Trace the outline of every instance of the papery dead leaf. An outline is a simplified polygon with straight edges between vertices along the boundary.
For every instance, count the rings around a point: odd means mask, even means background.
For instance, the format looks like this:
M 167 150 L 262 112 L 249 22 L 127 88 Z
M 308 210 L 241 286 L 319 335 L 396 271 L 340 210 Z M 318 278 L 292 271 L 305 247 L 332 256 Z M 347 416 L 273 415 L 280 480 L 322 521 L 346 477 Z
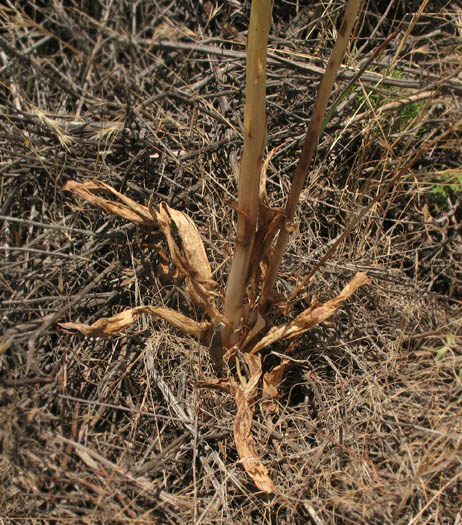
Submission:
M 262 274 L 265 279 L 267 266 L 273 250 L 272 243 L 283 222 L 283 210 L 276 208 L 267 208 L 265 215 L 268 218 L 267 222 L 259 222 L 258 229 L 255 236 L 255 241 L 251 258 L 251 265 L 249 271 L 249 275 L 254 282 L 253 287 L 259 291 L 258 283 Z
M 108 212 L 129 220 L 133 222 L 147 226 L 153 226 L 157 223 L 153 218 L 147 207 L 140 204 L 119 192 L 110 186 L 100 181 L 88 180 L 81 182 L 70 180 L 63 186 L 62 190 L 76 194 L 95 205 L 103 209 Z M 95 193 L 107 192 L 111 193 L 118 198 L 121 202 L 113 201 L 100 196 Z
M 157 273 L 162 284 L 166 285 L 171 283 L 178 278 L 178 273 L 177 269 L 171 269 L 169 265 L 162 262 L 157 265 Z
M 208 314 L 211 319 L 216 319 L 219 315 L 215 300 L 216 294 L 216 283 L 212 278 L 212 272 L 201 237 L 194 223 L 187 215 L 170 207 L 165 203 L 161 203 L 157 218 L 161 229 L 166 237 L 173 262 L 184 275 L 186 284 L 194 301 Z M 176 240 L 180 240 L 180 246 Z
M 368 278 L 366 273 L 358 273 L 342 291 L 337 297 L 323 304 L 316 303 L 297 316 L 293 321 L 272 328 L 265 337 L 260 340 L 249 352 L 253 354 L 256 353 L 275 342 L 284 339 L 291 339 L 299 336 L 330 317 L 337 311 L 338 307 L 360 287 L 368 282 Z
M 175 224 L 178 234 L 181 239 L 182 243 L 181 247 L 186 259 L 190 265 L 197 272 L 197 276 L 200 280 L 213 283 L 211 269 L 201 237 L 194 222 L 185 214 L 168 206 L 166 203 L 161 203 L 160 209 L 160 213 L 166 213 Z
M 244 353 L 243 356 L 249 369 L 250 376 L 246 385 L 242 387 L 236 384 L 235 395 L 237 407 L 237 412 L 234 424 L 234 434 L 237 450 L 240 458 L 245 469 L 256 485 L 261 490 L 266 493 L 270 493 L 274 492 L 274 487 L 266 468 L 259 459 L 259 458 L 251 432 L 253 413 L 253 409 L 251 405 L 256 395 L 259 381 L 262 373 L 261 358 L 260 354 L 254 355 Z
M 254 305 L 260 293 L 260 281 L 265 278 L 266 272 L 267 260 L 271 257 L 272 249 L 272 243 L 283 222 L 284 212 L 282 208 L 271 207 L 268 200 L 266 188 L 267 170 L 272 157 L 285 144 L 284 143 L 271 150 L 267 156 L 262 166 L 259 190 L 259 205 L 258 228 L 255 234 L 255 239 L 250 260 L 250 265 L 248 274 L 250 279 L 250 291 L 249 296 L 250 304 Z
M 274 487 L 267 470 L 260 460 L 256 448 L 251 432 L 253 413 L 253 409 L 252 404 L 257 392 L 258 383 L 262 373 L 261 360 L 261 356 L 244 353 L 243 357 L 248 367 L 250 375 L 245 386 L 241 386 L 232 378 L 222 378 L 220 379 L 212 378 L 198 383 L 198 386 L 218 389 L 234 394 L 237 407 L 237 412 L 234 423 L 234 437 L 238 453 L 244 468 L 259 489 L 268 494 L 274 492 Z
M 266 372 L 263 377 L 262 394 L 262 410 L 276 412 L 278 405 L 274 402 L 279 396 L 278 388 L 282 380 L 283 374 L 289 361 L 288 359 L 283 359 L 280 364 L 273 368 L 270 372 Z
M 196 385 L 200 388 L 209 388 L 223 391 L 224 392 L 229 393 L 234 395 L 236 391 L 236 388 L 238 388 L 237 384 L 233 378 L 208 378 L 204 380 L 196 382 Z
M 209 331 L 211 326 L 209 322 L 197 322 L 182 314 L 170 309 L 162 307 L 145 306 L 141 306 L 126 310 L 112 317 L 99 319 L 91 325 L 73 322 L 63 323 L 58 323 L 59 327 L 67 331 L 75 332 L 79 332 L 86 336 L 97 337 L 108 337 L 122 332 L 134 323 L 143 312 L 154 318 L 161 318 L 168 322 L 186 334 L 197 337 L 199 340 Z
M 274 486 L 266 468 L 260 460 L 251 433 L 251 429 L 253 412 L 249 404 L 248 398 L 240 388 L 237 388 L 235 395 L 236 396 L 237 412 L 234 424 L 234 435 L 237 449 L 239 456 L 246 471 L 260 490 L 269 494 L 274 492 Z
M 248 400 L 253 400 L 256 394 L 256 390 L 260 379 L 262 374 L 261 354 L 256 354 L 242 353 L 242 356 L 246 363 L 247 364 L 250 376 L 246 384 L 243 388 L 243 391 Z

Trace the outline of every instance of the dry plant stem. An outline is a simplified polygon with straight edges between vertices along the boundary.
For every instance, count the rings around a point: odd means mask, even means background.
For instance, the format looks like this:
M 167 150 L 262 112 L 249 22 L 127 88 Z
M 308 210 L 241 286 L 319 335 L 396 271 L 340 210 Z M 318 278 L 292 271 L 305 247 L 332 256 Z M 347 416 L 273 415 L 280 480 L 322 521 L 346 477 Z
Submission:
M 331 91 L 347 47 L 349 38 L 361 4 L 361 0 L 349 0 L 334 48 L 318 91 L 315 107 L 308 128 L 302 150 L 295 172 L 285 211 L 285 225 L 280 230 L 274 254 L 264 286 L 262 303 L 264 308 L 269 299 L 276 280 L 283 254 L 286 248 L 291 230 L 290 223 L 293 219 L 303 186 L 304 186 L 309 166 L 314 155 L 318 142 L 321 127 Z
M 401 41 L 397 49 L 396 50 L 395 55 L 392 62 L 393 68 L 396 63 L 397 59 L 400 54 L 402 49 L 409 37 L 415 25 L 421 16 L 429 0 L 423 0 L 418 10 L 414 15 L 411 22 L 408 26 L 404 36 Z
M 396 37 L 397 31 L 395 31 L 388 36 L 373 52 L 363 64 L 357 72 L 344 87 L 331 106 L 325 117 L 321 126 L 319 137 L 321 137 L 327 125 L 331 119 L 337 108 L 355 83 L 359 80 L 373 61 L 378 58 L 388 45 L 391 40 Z
M 251 10 L 247 48 L 246 99 L 244 110 L 244 147 L 240 170 L 239 187 L 239 208 L 234 256 L 232 262 L 224 302 L 224 313 L 226 326 L 223 330 L 222 336 L 224 347 L 230 347 L 237 338 L 237 329 L 240 321 L 252 249 L 254 242 L 259 205 L 259 182 L 266 137 L 266 61 L 268 35 L 271 22 L 272 0 L 253 0 Z

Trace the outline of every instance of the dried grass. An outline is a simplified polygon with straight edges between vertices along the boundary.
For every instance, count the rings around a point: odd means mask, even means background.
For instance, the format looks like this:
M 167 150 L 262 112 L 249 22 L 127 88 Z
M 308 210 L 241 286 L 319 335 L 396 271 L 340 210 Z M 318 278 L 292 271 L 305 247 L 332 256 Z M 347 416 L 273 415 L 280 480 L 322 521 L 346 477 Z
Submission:
M 151 304 L 174 309 L 202 322 L 182 284 L 161 280 L 156 268 L 162 261 L 152 246 L 163 241 L 153 234 L 64 197 L 59 190 L 68 179 L 97 179 L 147 205 L 150 195 L 186 212 L 199 225 L 216 282 L 225 283 L 233 234 L 232 211 L 222 203 L 236 194 L 235 173 L 239 155 L 247 5 L 229 1 L 216 11 L 210 3 L 181 2 L 174 4 L 162 0 L 124 9 L 122 3 L 94 4 L 83 13 L 79 4 L 42 8 L 28 2 L 0 11 L 9 31 L 0 36 L 2 115 L 0 144 L 1 290 L 2 341 L 0 357 L 0 517 L 6 522 L 26 518 L 31 522 L 240 523 L 458 523 L 462 506 L 461 303 L 461 197 L 450 193 L 445 208 L 430 196 L 443 171 L 460 169 L 461 135 L 457 129 L 422 157 L 407 176 L 361 222 L 311 282 L 304 299 L 293 306 L 299 314 L 314 300 L 325 301 L 338 294 L 356 271 L 367 271 L 373 282 L 339 310 L 334 322 L 301 337 L 289 354 L 277 415 L 256 412 L 253 438 L 277 489 L 273 497 L 260 497 L 245 476 L 233 443 L 234 402 L 231 396 L 195 386 L 213 373 L 207 351 L 163 324 L 140 318 L 134 331 L 111 340 L 86 339 L 56 331 L 56 324 L 72 319 L 91 323 L 124 310 Z M 412 17 L 401 2 L 392 3 L 386 15 L 369 2 L 360 28 L 359 54 L 351 53 L 349 65 L 360 63 L 401 22 L 397 40 L 363 78 L 364 91 L 374 88 L 375 98 L 347 99 L 325 132 L 319 148 L 317 166 L 307 186 L 278 286 L 289 292 L 331 246 L 355 212 L 377 194 L 415 147 L 432 137 L 435 129 L 460 119 L 461 68 L 460 7 L 430 2 L 407 39 L 403 40 Z M 267 173 L 272 202 L 283 205 L 310 108 L 305 89 L 315 89 L 333 39 L 331 13 L 340 12 L 340 4 L 299 9 L 282 1 L 275 4 L 269 59 L 269 150 L 278 146 Z M 380 111 L 380 106 L 431 91 L 420 112 L 406 120 L 396 111 Z M 267 350 L 263 365 L 270 371 L 286 348 L 277 342 Z M 433 352 L 447 343 L 446 334 L 454 336 L 448 352 L 437 361 Z M 345 70 L 340 84 L 352 76 Z

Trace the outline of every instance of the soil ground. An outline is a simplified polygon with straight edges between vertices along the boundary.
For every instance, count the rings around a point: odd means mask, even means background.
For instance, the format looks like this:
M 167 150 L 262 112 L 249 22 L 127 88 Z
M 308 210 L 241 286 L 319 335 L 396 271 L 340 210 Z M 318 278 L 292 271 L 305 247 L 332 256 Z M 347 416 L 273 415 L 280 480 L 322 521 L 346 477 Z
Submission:
M 104 340 L 63 333 L 56 323 L 72 320 L 90 323 L 137 305 L 165 305 L 201 321 L 181 282 L 161 282 L 159 248 L 166 244 L 158 232 L 140 228 L 60 190 L 68 180 L 102 180 L 140 203 L 164 201 L 191 216 L 200 231 L 217 281 L 224 290 L 233 243 L 245 81 L 245 44 L 250 5 L 247 1 L 184 0 L 21 2 L 2 3 L 0 43 L 0 229 L 0 517 L 3 523 L 105 523 L 444 524 L 462 524 L 462 137 L 460 126 L 462 95 L 462 9 L 459 2 L 366 1 L 332 99 L 341 93 L 353 74 L 390 34 L 392 38 L 349 90 L 325 129 L 303 193 L 293 233 L 277 286 L 286 295 L 313 268 L 351 221 L 419 151 L 410 168 L 340 244 L 292 306 L 292 316 L 315 300 L 334 298 L 357 271 L 367 271 L 371 281 L 344 304 L 333 319 L 292 343 L 275 412 L 256 407 L 252 433 L 275 487 L 274 495 L 260 495 L 242 467 L 233 440 L 234 401 L 228 394 L 198 388 L 197 382 L 214 374 L 206 348 L 163 323 L 142 318 L 134 329 Z M 269 48 L 268 79 L 268 151 L 277 148 L 268 168 L 268 194 L 273 205 L 283 207 L 315 97 L 341 19 L 343 2 L 275 1 Z M 276 366 L 288 345 L 278 344 L 264 351 L 265 370 Z

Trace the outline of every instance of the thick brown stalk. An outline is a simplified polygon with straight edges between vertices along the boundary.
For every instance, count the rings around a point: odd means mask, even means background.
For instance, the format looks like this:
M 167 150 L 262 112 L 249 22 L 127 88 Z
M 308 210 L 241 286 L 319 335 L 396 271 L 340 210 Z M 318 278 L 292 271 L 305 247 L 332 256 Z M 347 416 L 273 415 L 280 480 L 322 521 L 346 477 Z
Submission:
M 264 285 L 262 303 L 263 308 L 268 303 L 276 280 L 282 258 L 292 229 L 290 224 L 294 217 L 300 194 L 304 186 L 309 167 L 317 146 L 322 123 L 332 89 L 339 69 L 348 44 L 349 38 L 361 4 L 361 0 L 349 0 L 342 23 L 338 33 L 337 39 L 323 78 L 319 88 L 313 114 L 309 124 L 302 150 L 295 172 L 285 211 L 285 224 L 279 232 L 275 250 Z
M 239 187 L 239 203 L 237 229 L 234 251 L 224 302 L 224 320 L 226 324 L 222 334 L 223 345 L 229 348 L 237 338 L 237 330 L 241 317 L 251 255 L 254 242 L 259 205 L 259 183 L 266 137 L 266 60 L 268 36 L 271 20 L 272 0 L 252 0 L 247 49 L 246 98 L 244 110 L 244 147 L 240 170 Z

